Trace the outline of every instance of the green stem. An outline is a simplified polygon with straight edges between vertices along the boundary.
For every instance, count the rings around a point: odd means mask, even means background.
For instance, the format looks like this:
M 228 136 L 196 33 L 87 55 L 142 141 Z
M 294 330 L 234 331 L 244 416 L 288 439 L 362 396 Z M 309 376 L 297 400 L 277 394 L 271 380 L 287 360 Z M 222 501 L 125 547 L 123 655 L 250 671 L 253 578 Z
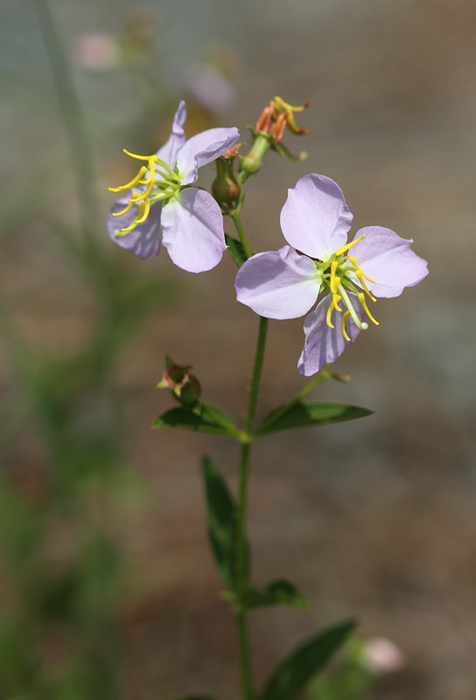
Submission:
M 239 213 L 235 211 L 236 212 L 230 213 L 230 215 L 234 223 L 247 258 L 253 257 L 253 252 L 249 245 L 246 235 L 243 228 Z
M 67 133 L 69 144 L 72 164 L 76 179 L 81 208 L 82 225 L 85 239 L 92 244 L 92 233 L 96 226 L 98 219 L 98 206 L 95 192 L 93 167 L 85 124 L 79 100 L 75 90 L 72 77 L 64 50 L 57 32 L 46 0 L 35 0 L 38 14 L 55 84 L 58 101 Z
M 241 449 L 240 479 L 237 520 L 237 589 L 238 599 L 246 591 L 248 579 L 246 525 L 247 507 L 247 491 L 251 443 L 243 443 Z M 252 677 L 249 634 L 247 613 L 238 606 L 237 615 L 240 655 L 242 700 L 252 700 L 254 695 Z M 265 350 L 268 322 L 267 318 L 260 318 L 260 322 L 253 375 L 249 395 L 245 426 L 245 434 L 251 436 L 255 414 Z

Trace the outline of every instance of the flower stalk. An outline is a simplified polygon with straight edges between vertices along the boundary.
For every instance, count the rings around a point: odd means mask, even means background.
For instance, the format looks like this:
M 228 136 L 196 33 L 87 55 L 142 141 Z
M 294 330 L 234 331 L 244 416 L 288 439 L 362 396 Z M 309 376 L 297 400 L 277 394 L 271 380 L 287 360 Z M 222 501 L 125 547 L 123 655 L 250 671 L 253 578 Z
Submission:
M 244 593 L 248 585 L 246 539 L 247 499 L 250 457 L 251 443 L 242 444 L 241 451 L 240 476 L 237 525 L 237 594 L 239 599 Z M 257 345 L 252 380 L 248 400 L 248 405 L 245 423 L 245 433 L 251 440 L 264 358 L 268 324 L 268 319 L 260 317 Z M 240 656 L 242 700 L 252 700 L 254 694 L 253 690 L 250 645 L 247 612 L 238 605 L 237 616 Z

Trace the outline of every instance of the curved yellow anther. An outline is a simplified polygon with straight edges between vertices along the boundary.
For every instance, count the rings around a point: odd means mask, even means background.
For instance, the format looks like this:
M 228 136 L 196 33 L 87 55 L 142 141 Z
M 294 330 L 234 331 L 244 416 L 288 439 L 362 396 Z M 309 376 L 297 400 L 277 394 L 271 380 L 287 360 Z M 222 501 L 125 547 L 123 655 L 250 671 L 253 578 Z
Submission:
M 367 315 L 370 319 L 375 325 L 379 325 L 379 322 L 376 321 L 372 315 L 369 310 L 366 301 L 365 296 L 366 295 L 362 292 L 358 294 L 358 296 L 359 300 L 363 307 Z
M 305 105 L 299 106 L 293 106 L 287 103 L 281 98 L 277 95 L 271 103 L 275 108 L 284 110 L 286 114 L 286 124 L 292 133 L 299 135 L 300 134 L 304 134 L 308 132 L 308 130 L 297 126 L 294 119 L 293 112 L 300 112 L 307 108 L 308 104 L 307 102 Z
M 119 212 L 112 213 L 113 216 L 121 216 L 129 211 L 137 202 L 137 201 L 131 198 L 129 201 L 129 203 L 125 208 L 123 211 Z
M 332 298 L 326 317 L 326 324 L 332 329 L 334 329 L 334 326 L 331 321 L 332 312 L 334 307 L 334 301 Z
M 365 292 L 366 292 L 373 302 L 376 302 L 376 299 L 370 291 L 365 283 L 364 278 L 373 283 L 376 281 L 366 275 L 362 270 L 356 261 L 355 256 L 351 255 L 353 256 L 348 256 L 348 259 L 355 268 L 355 273 L 357 277 Z
M 134 222 L 127 227 L 120 229 L 120 234 L 124 235 L 124 234 L 128 233 L 133 230 L 136 227 L 137 223 L 135 219 Z M 116 235 L 118 235 L 117 232 Z
M 122 191 L 130 189 L 135 186 L 139 183 L 142 177 L 147 170 L 147 166 L 142 166 L 139 172 L 135 178 L 125 185 L 114 188 L 110 187 L 108 191 L 117 192 Z
M 141 160 L 145 160 L 150 162 L 152 159 L 154 162 L 157 157 L 154 153 L 154 155 L 147 156 L 143 156 L 131 153 L 127 149 L 123 149 L 123 152 L 127 154 L 129 156 L 136 159 Z
M 347 310 L 343 315 L 341 323 L 342 331 L 345 340 L 350 341 L 350 337 L 348 335 L 346 331 L 346 326 L 345 326 L 347 319 L 351 316 L 350 311 Z
M 331 273 L 329 286 L 332 293 L 332 294 L 336 294 L 337 293 L 337 289 L 338 283 L 342 280 L 340 280 L 341 279 L 336 277 L 336 273 L 338 265 L 338 261 L 334 260 L 331 264 Z M 340 281 L 336 284 L 336 280 Z
M 365 238 L 365 234 L 359 238 L 347 244 L 339 249 L 335 251 L 334 256 L 339 256 L 343 254 L 353 246 Z
M 136 217 L 135 223 L 136 225 L 145 221 L 149 213 L 150 209 L 150 200 L 146 197 L 139 205 L 139 215 L 137 219 Z
M 274 102 L 275 102 L 283 109 L 287 111 L 296 112 L 304 111 L 307 107 L 307 104 L 306 104 L 302 106 L 293 106 L 285 102 L 281 97 L 277 96 L 274 97 Z

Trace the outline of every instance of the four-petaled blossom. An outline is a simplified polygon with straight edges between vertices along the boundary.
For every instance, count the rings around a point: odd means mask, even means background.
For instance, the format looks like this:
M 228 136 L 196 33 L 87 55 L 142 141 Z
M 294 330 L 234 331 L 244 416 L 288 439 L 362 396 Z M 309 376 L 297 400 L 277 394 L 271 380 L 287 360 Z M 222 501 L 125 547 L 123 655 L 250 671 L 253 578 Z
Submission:
M 215 160 L 238 140 L 240 134 L 236 128 L 216 128 L 205 131 L 186 140 L 184 130 L 186 115 L 185 102 L 181 101 L 174 117 L 171 136 L 157 153 L 151 156 L 137 156 L 124 151 L 129 155 L 144 162 L 137 176 L 126 185 L 110 190 L 119 191 L 131 190 L 129 195 L 118 200 L 113 204 L 108 219 L 108 231 L 112 240 L 142 258 L 159 254 L 161 241 L 167 250 L 173 262 L 179 267 L 187 271 L 196 273 L 210 270 L 219 263 L 226 247 L 224 236 L 222 212 L 211 194 L 191 185 L 198 179 L 198 168 Z
M 347 243 L 347 233 L 351 228 L 353 217 L 345 201 L 342 191 L 334 181 L 322 175 L 310 174 L 300 179 L 295 188 L 289 190 L 288 198 L 281 212 L 281 227 L 285 238 L 289 244 L 274 252 L 259 253 L 245 262 L 238 272 L 235 283 L 238 300 L 262 316 L 274 319 L 291 319 L 304 315 L 313 307 L 320 293 L 329 291 L 304 321 L 305 342 L 298 364 L 298 371 L 306 377 L 316 373 L 326 364 L 334 361 L 357 336 L 360 331 L 368 328 L 367 319 L 378 325 L 368 307 L 367 300 L 376 301 L 376 297 L 389 298 L 399 296 L 405 287 L 417 285 L 428 273 L 427 263 L 411 250 L 412 241 L 403 239 L 390 229 L 374 226 L 359 230 L 351 243 Z

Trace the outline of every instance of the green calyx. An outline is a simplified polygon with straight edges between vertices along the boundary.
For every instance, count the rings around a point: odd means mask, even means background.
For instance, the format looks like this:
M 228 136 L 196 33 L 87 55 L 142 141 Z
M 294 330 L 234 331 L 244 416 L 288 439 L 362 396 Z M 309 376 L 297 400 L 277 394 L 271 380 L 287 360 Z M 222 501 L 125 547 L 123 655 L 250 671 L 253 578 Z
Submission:
M 241 195 L 241 186 L 237 181 L 234 174 L 234 157 L 220 157 L 215 161 L 217 170 L 217 174 L 215 179 L 212 184 L 212 194 L 224 213 L 228 214 L 232 211 L 236 209 Z

